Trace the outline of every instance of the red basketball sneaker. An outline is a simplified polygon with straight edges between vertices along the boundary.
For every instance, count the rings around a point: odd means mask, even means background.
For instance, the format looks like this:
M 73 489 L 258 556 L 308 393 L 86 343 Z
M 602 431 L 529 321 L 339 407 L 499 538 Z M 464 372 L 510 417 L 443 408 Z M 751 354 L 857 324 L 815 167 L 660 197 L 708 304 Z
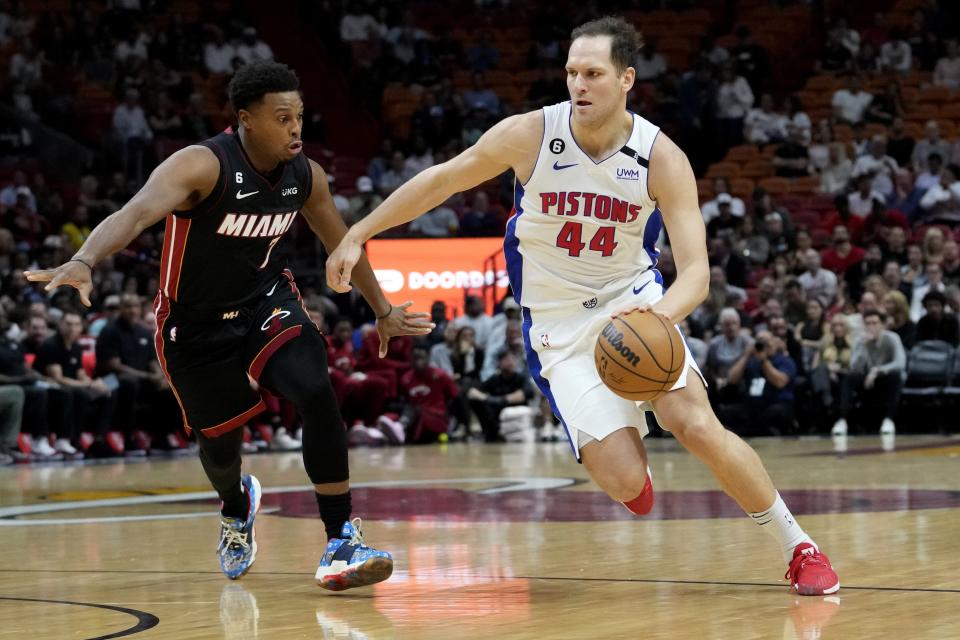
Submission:
M 636 515 L 646 515 L 652 510 L 654 503 L 654 492 L 652 484 L 652 473 L 648 465 L 647 470 L 647 475 L 644 486 L 640 494 L 635 498 L 628 502 L 621 503 L 630 511 Z
M 790 582 L 790 587 L 800 595 L 813 596 L 827 595 L 837 592 L 840 587 L 839 579 L 827 556 L 818 550 L 812 543 L 801 543 L 794 550 L 793 558 L 784 577 Z

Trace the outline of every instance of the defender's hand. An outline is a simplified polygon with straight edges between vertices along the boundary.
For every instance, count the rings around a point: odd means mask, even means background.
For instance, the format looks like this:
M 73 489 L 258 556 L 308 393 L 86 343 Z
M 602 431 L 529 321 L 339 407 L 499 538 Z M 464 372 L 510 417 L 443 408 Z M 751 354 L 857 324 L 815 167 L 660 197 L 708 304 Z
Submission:
M 399 306 L 394 306 L 386 316 L 376 321 L 376 328 L 380 339 L 379 358 L 386 357 L 390 338 L 399 335 L 427 335 L 435 328 L 435 324 L 430 321 L 430 315 L 426 313 L 411 313 L 406 310 L 413 304 L 411 300 Z
M 80 294 L 81 301 L 87 308 L 91 306 L 89 295 L 92 290 L 92 269 L 84 263 L 77 260 L 71 260 L 53 269 L 30 271 L 24 271 L 24 275 L 28 281 L 37 282 L 49 282 L 43 289 L 49 292 L 61 286 L 70 286 L 76 289 Z

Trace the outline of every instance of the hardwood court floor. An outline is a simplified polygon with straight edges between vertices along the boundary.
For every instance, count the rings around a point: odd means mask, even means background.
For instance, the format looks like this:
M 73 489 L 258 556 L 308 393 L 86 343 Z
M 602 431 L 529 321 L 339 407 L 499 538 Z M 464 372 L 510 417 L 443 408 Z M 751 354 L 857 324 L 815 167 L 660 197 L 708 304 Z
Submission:
M 650 517 L 637 519 L 599 493 L 563 443 L 544 445 L 464 445 L 352 451 L 354 502 L 368 541 L 395 554 L 396 570 L 390 581 L 364 591 L 329 594 L 315 586 L 311 577 L 322 548 L 323 530 L 297 454 L 250 456 L 244 464 L 260 478 L 267 493 L 258 526 L 259 555 L 250 575 L 229 583 L 217 570 L 215 505 L 195 457 L 140 462 L 6 467 L 0 471 L 0 638 L 225 638 L 449 639 L 502 638 L 827 639 L 960 638 L 960 439 L 900 437 L 895 452 L 883 452 L 875 438 L 851 438 L 845 456 L 834 455 L 830 440 L 763 440 L 753 441 L 794 512 L 835 562 L 844 586 L 835 598 L 792 597 L 782 579 L 785 568 L 772 540 L 740 514 L 733 502 L 717 491 L 707 472 L 670 439 L 649 441 L 658 503 Z

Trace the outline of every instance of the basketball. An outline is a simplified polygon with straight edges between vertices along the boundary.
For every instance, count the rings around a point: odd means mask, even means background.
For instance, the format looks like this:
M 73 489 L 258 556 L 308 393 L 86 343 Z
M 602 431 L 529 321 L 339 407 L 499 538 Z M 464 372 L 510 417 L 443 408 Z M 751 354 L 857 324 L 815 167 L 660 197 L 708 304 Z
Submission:
M 620 397 L 635 401 L 647 401 L 655 399 L 672 387 L 683 371 L 685 350 L 679 331 L 664 317 L 654 312 L 633 311 L 618 316 L 606 324 L 598 336 L 594 352 L 597 371 L 606 386 Z

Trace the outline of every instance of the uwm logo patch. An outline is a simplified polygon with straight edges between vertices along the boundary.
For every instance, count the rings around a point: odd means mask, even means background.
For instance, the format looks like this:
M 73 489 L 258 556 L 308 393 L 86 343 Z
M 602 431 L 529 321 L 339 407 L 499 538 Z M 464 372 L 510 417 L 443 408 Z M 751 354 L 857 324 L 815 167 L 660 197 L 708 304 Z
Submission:
M 266 214 L 239 214 L 229 213 L 225 215 L 217 231 L 218 234 L 227 236 L 252 238 L 257 237 L 273 237 L 282 236 L 292 225 L 297 212 L 287 212 L 289 213 Z

